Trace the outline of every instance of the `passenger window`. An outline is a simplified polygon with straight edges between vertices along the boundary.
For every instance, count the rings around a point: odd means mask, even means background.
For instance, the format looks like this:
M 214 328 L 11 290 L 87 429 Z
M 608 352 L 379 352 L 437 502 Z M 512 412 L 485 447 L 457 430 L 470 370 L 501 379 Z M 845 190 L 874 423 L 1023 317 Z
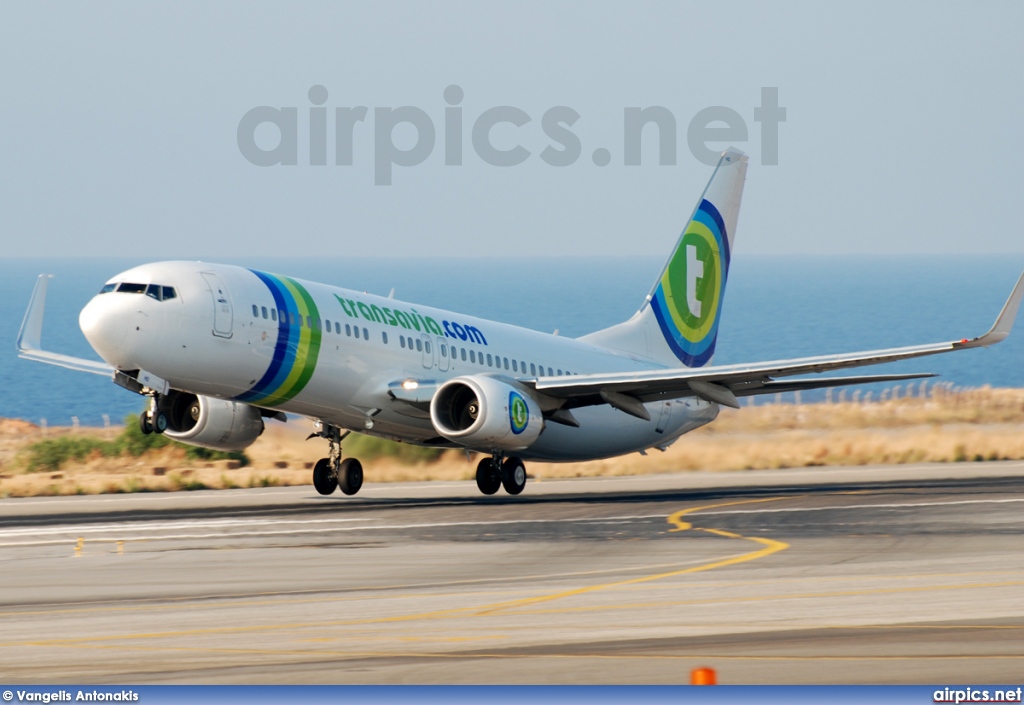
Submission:
M 487 365 L 489 366 L 493 366 L 493 364 L 492 355 L 488 353 L 486 356 L 487 360 Z
M 310 329 L 313 329 L 313 320 L 311 316 L 306 316 L 307 327 Z
M 358 327 L 355 327 L 354 330 L 354 337 L 358 339 L 360 336 L 360 331 Z
M 404 349 L 405 347 L 405 339 L 404 335 L 400 335 L 400 347 Z
M 474 350 L 470 350 L 469 353 L 470 361 L 474 363 L 476 363 L 476 354 Z
M 275 309 L 271 309 L 270 312 L 272 321 L 277 321 L 277 310 Z
M 368 329 L 364 327 L 362 330 L 364 339 L 367 340 L 369 339 L 368 333 Z
M 558 376 L 562 376 L 562 371 L 563 370 L 559 369 L 556 371 L 558 372 Z
M 552 368 L 549 367 L 547 368 L 548 376 L 554 376 L 554 374 Z
M 431 353 L 431 349 L 430 342 L 425 340 L 424 345 L 424 352 L 428 354 Z
M 382 331 L 382 339 L 384 344 L 388 344 L 388 337 L 386 331 Z
M 423 352 L 422 351 L 422 342 L 420 339 L 416 339 L 416 342 L 415 340 L 417 351 Z
M 536 376 L 536 367 L 534 363 L 530 363 L 530 374 Z
M 259 316 L 258 308 L 256 304 L 252 304 L 252 309 L 254 318 Z
M 509 361 L 507 357 L 503 359 L 504 370 L 509 370 Z
M 350 338 L 352 334 L 351 331 L 351 327 L 348 323 L 345 326 L 346 335 Z
M 464 349 L 461 349 L 461 357 L 462 361 L 466 361 L 467 357 L 466 353 L 466 349 L 462 348 Z
M 331 323 L 329 320 L 325 320 L 325 330 L 328 334 L 332 332 L 332 328 Z
M 110 283 L 103 286 L 100 291 L 99 294 L 109 293 L 114 291 L 117 287 L 117 283 Z
M 517 373 L 518 369 L 517 361 L 513 359 L 512 362 L 512 371 Z
M 441 356 L 443 357 L 447 357 L 447 346 L 443 344 L 440 347 Z
M 338 335 L 342 334 L 341 333 L 341 325 L 340 323 L 336 321 L 335 324 L 335 333 Z
M 261 307 L 262 316 L 263 320 L 268 318 L 268 311 L 267 309 L 265 306 Z
M 520 361 L 520 367 L 521 371 L 525 374 L 527 369 L 527 365 L 525 361 Z

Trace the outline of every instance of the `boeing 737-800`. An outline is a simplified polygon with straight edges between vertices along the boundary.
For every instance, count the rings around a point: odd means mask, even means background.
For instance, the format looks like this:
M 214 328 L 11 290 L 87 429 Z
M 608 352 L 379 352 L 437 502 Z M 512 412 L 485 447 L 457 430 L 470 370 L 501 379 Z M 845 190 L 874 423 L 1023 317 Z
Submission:
M 313 483 L 319 493 L 357 493 L 364 478 L 359 460 L 342 457 L 341 440 L 353 430 L 402 442 L 483 452 L 475 477 L 481 492 L 519 494 L 527 484 L 524 460 L 580 461 L 666 447 L 685 433 L 715 420 L 721 406 L 739 407 L 738 397 L 930 376 L 913 373 L 796 379 L 792 376 L 857 367 L 994 344 L 1008 336 L 1024 292 L 1023 274 L 991 329 L 979 338 L 858 353 L 723 366 L 712 364 L 747 164 L 741 151 L 725 150 L 660 275 L 636 314 L 627 321 L 575 340 L 342 288 L 239 267 L 195 262 L 162 262 L 136 267 L 112 277 L 80 313 L 80 328 L 104 363 L 43 351 L 40 343 L 48 275 L 39 278 L 16 344 L 22 357 L 113 377 L 114 382 L 151 400 L 140 419 L 142 428 L 193 445 L 222 450 L 244 449 L 263 432 L 264 419 L 296 414 L 312 418 L 331 452 L 314 466 Z

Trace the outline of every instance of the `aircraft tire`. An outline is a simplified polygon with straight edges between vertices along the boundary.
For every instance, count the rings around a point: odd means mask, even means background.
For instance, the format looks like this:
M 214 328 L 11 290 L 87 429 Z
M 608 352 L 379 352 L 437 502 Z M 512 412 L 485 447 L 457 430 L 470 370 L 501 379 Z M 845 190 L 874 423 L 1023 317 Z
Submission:
M 505 460 L 502 466 L 502 484 L 509 495 L 517 495 L 521 493 L 525 487 L 527 479 L 526 469 L 521 459 L 513 456 Z
M 153 427 L 150 421 L 148 412 L 141 412 L 139 419 L 139 424 L 140 430 L 143 435 L 148 435 L 153 433 Z
M 496 493 L 501 486 L 502 482 L 501 474 L 495 467 L 491 458 L 483 458 L 478 464 L 476 475 L 476 483 L 480 492 L 485 495 L 492 495 Z
M 346 458 L 341 462 L 338 473 L 337 483 L 343 493 L 347 495 L 355 495 L 360 489 L 363 483 L 363 472 L 361 464 L 356 458 Z
M 168 418 L 163 412 L 158 411 L 154 414 L 153 421 L 153 433 L 162 434 L 168 429 Z
M 313 471 L 313 484 L 317 491 L 322 495 L 329 495 L 333 493 L 338 486 L 338 482 L 331 469 L 330 460 L 326 458 L 318 460 Z

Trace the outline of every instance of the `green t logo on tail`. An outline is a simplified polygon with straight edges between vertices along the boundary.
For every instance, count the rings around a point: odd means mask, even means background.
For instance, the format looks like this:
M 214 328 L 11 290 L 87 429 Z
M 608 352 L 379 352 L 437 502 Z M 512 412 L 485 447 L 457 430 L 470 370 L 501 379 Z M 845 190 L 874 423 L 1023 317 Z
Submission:
M 683 364 L 689 367 L 703 366 L 713 356 L 729 261 L 729 244 L 724 222 L 717 208 L 705 198 L 700 204 L 684 232 L 678 248 L 665 270 L 651 300 L 652 309 L 668 345 Z

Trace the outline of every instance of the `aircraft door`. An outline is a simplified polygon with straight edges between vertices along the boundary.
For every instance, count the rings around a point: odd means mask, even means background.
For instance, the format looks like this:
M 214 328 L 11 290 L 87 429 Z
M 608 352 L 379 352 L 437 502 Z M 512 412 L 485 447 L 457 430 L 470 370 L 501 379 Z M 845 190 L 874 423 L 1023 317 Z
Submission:
M 449 368 L 449 360 L 451 353 L 451 348 L 443 337 L 438 337 L 436 341 L 439 355 L 438 360 L 438 367 L 440 371 L 447 371 Z
M 430 335 L 426 334 L 421 334 L 421 338 L 423 347 L 422 356 L 422 363 L 425 368 L 429 369 L 434 366 L 434 346 Z
M 213 336 L 228 338 L 232 337 L 233 312 L 228 290 L 219 276 L 213 273 L 206 272 L 202 274 L 210 289 L 214 309 Z

